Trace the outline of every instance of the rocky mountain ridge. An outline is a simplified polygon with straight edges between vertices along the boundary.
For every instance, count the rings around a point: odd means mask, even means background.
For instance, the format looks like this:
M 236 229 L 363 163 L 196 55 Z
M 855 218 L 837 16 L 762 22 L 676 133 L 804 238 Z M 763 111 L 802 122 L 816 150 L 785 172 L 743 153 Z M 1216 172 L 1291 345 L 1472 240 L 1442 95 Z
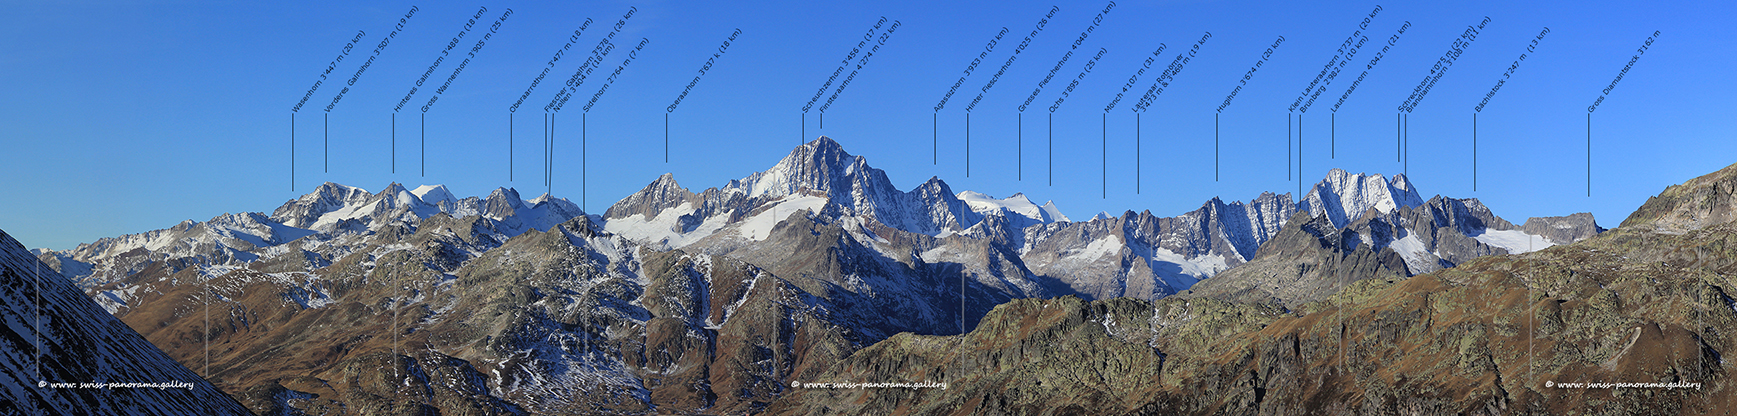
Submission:
M 1374 275 L 1398 279 L 1415 273 L 1414 260 L 1449 268 L 1476 255 L 1502 253 L 1513 241 L 1478 239 L 1516 229 L 1473 200 L 1419 199 L 1407 180 L 1334 171 L 1298 204 L 1289 194 L 1265 193 L 1247 202 L 1210 199 L 1197 210 L 1170 218 L 1132 212 L 1073 223 L 1051 203 L 1037 205 L 1021 194 L 1002 199 L 952 188 L 936 177 L 906 192 L 892 187 L 885 174 L 824 137 L 798 147 L 771 169 L 694 194 L 666 174 L 596 217 L 550 195 L 525 202 L 512 189 L 498 189 L 486 198 L 458 199 L 443 187 L 389 185 L 379 193 L 328 183 L 266 215 L 252 212 L 103 240 L 66 251 L 36 253 L 44 262 L 65 271 L 99 302 L 177 360 L 193 360 L 196 335 L 210 331 L 223 352 L 212 357 L 214 383 L 257 412 L 428 412 L 488 414 L 535 413 L 761 412 L 789 392 L 788 382 L 813 376 L 863 348 L 905 335 L 944 336 L 975 331 L 997 306 L 1024 298 L 1160 299 L 1253 266 L 1304 271 L 1264 298 L 1258 289 L 1234 292 L 1277 302 L 1256 309 L 1270 313 Z M 184 313 L 187 299 L 211 288 L 223 313 L 211 331 Z M 1571 238 L 1597 228 L 1586 220 L 1539 220 L 1538 225 Z M 1273 282 L 1263 278 L 1221 280 L 1261 288 Z M 1333 266 L 1334 280 L 1306 274 Z M 1333 212 L 1362 212 L 1336 222 Z
M 1737 175 L 1736 165 L 1669 188 L 1626 219 L 1622 227 L 1578 241 L 1520 254 L 1500 254 L 1461 261 L 1455 267 L 1409 277 L 1393 273 L 1357 279 L 1325 296 L 1284 310 L 1264 301 L 1244 302 L 1177 296 L 1151 301 L 1124 299 L 1088 301 L 1070 297 L 1010 302 L 997 307 L 974 332 L 956 336 L 901 335 L 868 347 L 813 377 L 824 382 L 942 383 L 947 389 L 798 389 L 770 406 L 770 414 L 1011 414 L 1015 413 L 1185 415 L 1369 414 L 1376 415 L 1617 414 L 1722 415 L 1737 396 L 1725 357 L 1737 346 L 1737 302 L 1730 294 L 1737 285 L 1737 222 L 1708 219 L 1737 218 L 1728 204 Z M 1293 219 L 1276 241 L 1301 241 L 1347 259 L 1373 254 L 1350 227 L 1338 228 L 1328 216 Z M 1377 255 L 1390 271 L 1401 263 L 1390 246 Z M 1269 252 L 1263 247 L 1263 257 L 1283 256 L 1290 251 Z

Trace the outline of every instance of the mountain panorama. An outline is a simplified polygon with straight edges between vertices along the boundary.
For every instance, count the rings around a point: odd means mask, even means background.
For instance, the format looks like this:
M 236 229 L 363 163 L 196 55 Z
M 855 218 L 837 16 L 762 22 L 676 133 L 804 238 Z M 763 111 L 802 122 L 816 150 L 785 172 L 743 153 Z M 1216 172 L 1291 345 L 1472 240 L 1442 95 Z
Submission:
M 32 389 L 34 357 L 14 354 L 5 399 L 41 414 L 81 413 L 80 403 L 111 401 L 115 413 L 149 413 L 203 402 L 223 413 L 298 414 L 786 414 L 1079 413 L 1083 414 L 1524 413 L 1582 409 L 1589 397 L 1623 405 L 1669 403 L 1672 414 L 1700 412 L 1691 401 L 1729 390 L 1672 390 L 1641 396 L 1545 389 L 1518 374 L 1624 375 L 1699 380 L 1723 375 L 1723 364 L 1691 366 L 1683 358 L 1720 357 L 1732 341 L 1708 332 L 1733 328 L 1726 245 L 1705 246 L 1730 234 L 1732 168 L 1667 190 L 1610 233 L 1585 213 L 1508 222 L 1475 199 L 1422 196 L 1407 178 L 1332 171 L 1304 195 L 1264 193 L 1248 201 L 1209 200 L 1193 211 L 1170 217 L 1132 211 L 1073 222 L 1052 203 L 954 190 L 938 177 L 902 191 L 865 160 L 823 136 L 798 147 L 766 171 L 695 192 L 667 173 L 597 215 L 548 194 L 527 201 L 511 188 L 460 200 L 438 184 L 409 189 L 394 182 L 378 192 L 328 182 L 268 213 L 228 214 L 153 231 L 100 239 L 69 250 L 30 252 L 4 238 L 9 296 L 54 298 L 39 331 L 28 302 L 6 302 L 12 351 L 33 351 L 37 333 L 66 344 L 89 338 L 142 340 L 92 353 L 49 348 L 41 360 L 58 363 L 41 377 L 78 381 L 160 374 L 195 384 L 188 393 L 68 398 L 71 391 Z M 806 389 L 807 382 L 946 382 L 947 389 Z M 1623 258 L 1692 260 L 1705 275 L 1664 276 Z M 1513 370 L 1522 349 L 1551 359 Z M 1663 278 L 1675 286 L 1646 288 Z

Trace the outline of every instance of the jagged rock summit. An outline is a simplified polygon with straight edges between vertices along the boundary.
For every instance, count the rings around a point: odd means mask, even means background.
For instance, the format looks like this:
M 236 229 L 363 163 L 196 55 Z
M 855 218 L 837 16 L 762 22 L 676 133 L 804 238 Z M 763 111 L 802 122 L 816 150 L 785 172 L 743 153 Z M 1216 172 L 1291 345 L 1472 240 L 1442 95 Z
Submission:
M 1453 267 L 1482 256 L 1526 253 L 1586 239 L 1603 231 L 1586 212 L 1562 217 L 1533 217 L 1521 228 L 1501 218 L 1475 198 L 1458 199 L 1438 195 L 1423 201 L 1403 174 L 1389 180 L 1380 175 L 1353 174 L 1334 168 L 1298 205 L 1299 216 L 1284 223 L 1283 237 L 1262 244 L 1253 260 L 1190 288 L 1183 297 L 1210 297 L 1245 302 L 1261 302 L 1293 307 L 1334 294 L 1359 280 L 1374 279 L 1392 280 Z
M 936 236 L 962 232 L 991 215 L 1003 215 L 1022 225 L 1068 221 L 1051 202 L 1038 207 L 1022 195 L 999 201 L 975 192 L 955 194 L 941 179 L 931 178 L 910 191 L 898 191 L 882 170 L 869 166 L 865 158 L 847 153 L 835 140 L 824 136 L 796 148 L 771 168 L 696 194 L 678 185 L 672 174 L 663 175 L 638 192 L 614 204 L 603 215 L 608 230 L 662 248 L 681 248 L 719 232 L 757 239 L 788 213 L 803 210 L 819 211 L 824 205 L 834 207 L 838 217 L 859 217 L 907 232 Z M 770 216 L 755 220 L 767 208 Z
M 1329 170 L 1325 179 L 1313 186 L 1301 202 L 1299 208 L 1316 216 L 1325 215 L 1335 227 L 1344 227 L 1371 209 L 1384 213 L 1391 213 L 1402 207 L 1408 208 L 1422 205 L 1424 201 L 1403 174 L 1394 175 L 1391 181 L 1378 174 L 1352 174 L 1337 168 Z

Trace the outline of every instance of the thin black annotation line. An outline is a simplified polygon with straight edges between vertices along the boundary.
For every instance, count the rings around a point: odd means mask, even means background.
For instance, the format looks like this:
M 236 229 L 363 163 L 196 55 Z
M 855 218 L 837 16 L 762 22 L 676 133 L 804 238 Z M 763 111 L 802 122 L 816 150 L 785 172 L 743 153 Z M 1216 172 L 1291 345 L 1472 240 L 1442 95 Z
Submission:
M 295 139 L 295 116 L 311 97 L 324 83 L 330 75 L 365 35 L 366 31 L 358 30 L 356 34 L 342 47 L 339 55 L 334 58 L 318 76 L 318 78 L 296 104 L 292 105 L 291 115 L 290 165 L 291 191 L 295 190 L 295 150 L 296 146 Z
M 1214 115 L 1214 177 L 1217 182 L 1220 177 L 1220 131 L 1219 122 L 1220 116 L 1244 88 L 1262 66 L 1271 59 L 1271 57 L 1286 39 L 1281 35 L 1263 52 L 1261 56 L 1239 80 L 1236 85 L 1217 108 Z M 1287 135 L 1287 144 L 1289 139 Z
M 517 110 L 528 98 L 559 62 L 589 27 L 594 19 L 586 18 L 544 65 L 543 69 L 532 80 L 526 89 L 513 104 L 509 106 L 509 146 L 508 150 L 509 162 L 509 181 L 514 180 L 514 147 L 512 119 Z M 547 143 L 549 139 L 548 125 L 549 109 L 546 105 L 544 119 L 545 151 L 547 151 Z M 545 181 L 549 173 L 545 170 Z M 588 67 L 581 66 L 581 71 Z M 556 98 L 559 99 L 559 92 Z
M 1014 48 L 1010 55 L 995 74 L 991 76 L 984 86 L 980 88 L 979 92 L 966 108 L 967 113 L 974 109 L 983 99 L 987 92 L 992 89 L 1025 49 L 1029 47 L 1035 37 L 1042 32 L 1049 22 L 1060 9 L 1053 5 L 1040 20 L 1036 23 L 1031 31 L 1025 36 L 1020 44 Z M 1022 123 L 1023 109 L 1018 114 L 1017 127 L 1019 131 L 1016 136 L 1016 176 L 1017 180 L 1023 181 L 1023 148 Z M 969 153 L 969 146 L 965 151 Z
M 509 144 L 508 148 L 509 164 L 508 173 L 509 171 L 509 182 L 513 181 L 514 166 L 513 141 L 513 117 L 515 113 L 509 111 Z
M 932 129 L 936 131 L 934 141 L 934 163 L 938 163 L 938 114 L 982 61 L 990 54 L 1004 36 L 1008 33 L 1009 29 L 1005 26 L 1000 28 L 999 32 L 985 45 L 983 49 L 966 67 L 959 78 L 943 96 L 933 109 L 935 115 L 932 119 Z M 969 140 L 967 132 L 966 147 L 966 153 L 967 167 L 969 164 Z
M 1655 30 L 1634 53 L 1628 62 L 1587 109 L 1586 142 L 1586 168 L 1587 196 L 1591 197 L 1592 155 L 1592 114 L 1598 107 L 1603 102 L 1661 34 L 1661 32 Z
M 738 27 L 723 42 L 701 67 L 696 75 L 666 109 L 665 119 L 664 162 L 669 163 L 670 142 L 669 133 L 669 114 L 675 111 L 683 99 L 688 96 L 699 82 L 723 55 L 742 32 Z
M 1161 42 L 1157 47 L 1142 63 L 1123 85 L 1104 109 L 1105 116 L 1117 106 L 1128 92 L 1136 86 L 1139 78 L 1154 64 L 1168 46 Z M 1141 154 L 1140 147 L 1140 113 L 1135 111 L 1136 119 L 1135 139 L 1136 149 L 1136 161 L 1135 165 L 1136 171 L 1136 194 L 1140 194 L 1140 173 L 1141 165 L 1140 158 Z M 1106 165 L 1105 179 L 1107 182 L 1107 160 L 1103 163 Z M 1106 120 L 1105 132 L 1107 136 L 1107 122 Z
M 1513 76 L 1523 61 L 1527 59 L 1529 55 L 1535 52 L 1540 42 L 1550 31 L 1549 27 L 1544 27 L 1539 34 L 1533 38 L 1525 49 L 1508 67 L 1490 90 L 1474 108 L 1472 120 L 1472 190 L 1477 191 L 1477 159 L 1478 155 L 1477 148 L 1478 130 L 1477 121 L 1478 115 Z
M 862 38 L 850 51 L 811 98 L 801 109 L 803 129 L 802 139 L 798 141 L 798 146 L 806 142 L 806 131 L 805 127 L 806 115 L 826 92 L 837 82 L 838 78 L 869 42 L 874 39 L 874 36 L 888 20 L 885 16 L 881 16 L 873 26 L 864 34 Z M 837 91 L 827 103 L 828 107 L 830 102 L 838 96 Z M 823 121 L 824 106 L 821 110 Z M 844 85 L 840 85 L 840 92 Z M 855 71 L 850 75 L 854 77 Z
M 544 108 L 548 122 L 545 143 L 544 178 L 547 195 L 552 195 L 554 148 L 556 133 L 555 118 L 589 77 L 617 47 L 612 40 L 622 32 L 624 28 L 637 12 L 637 8 L 630 6 L 612 27 L 610 32 L 601 37 L 585 60 L 573 73 Z M 614 81 L 635 58 L 648 41 L 643 37 L 639 43 L 628 56 L 609 77 L 605 85 L 596 92 L 582 110 L 581 149 L 581 205 L 584 210 L 587 181 L 585 177 L 586 115 Z

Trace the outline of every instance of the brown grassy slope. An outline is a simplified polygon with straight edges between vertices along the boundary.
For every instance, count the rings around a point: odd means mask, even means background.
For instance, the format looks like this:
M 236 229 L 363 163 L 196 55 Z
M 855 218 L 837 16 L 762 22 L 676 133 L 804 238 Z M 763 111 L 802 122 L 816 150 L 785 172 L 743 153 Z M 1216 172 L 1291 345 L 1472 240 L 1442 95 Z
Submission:
M 948 390 L 870 389 L 796 390 L 772 405 L 774 414 L 1219 414 L 1242 415 L 1341 414 L 1726 414 L 1737 400 L 1723 356 L 1737 350 L 1737 303 L 1731 296 L 1737 285 L 1737 223 L 1704 221 L 1729 212 L 1736 166 L 1674 187 L 1639 211 L 1621 228 L 1579 243 L 1521 255 L 1491 256 L 1466 262 L 1455 268 L 1402 280 L 1366 279 L 1322 301 L 1305 304 L 1289 315 L 1203 299 L 1164 299 L 1150 303 L 1119 299 L 1086 303 L 1075 299 L 1025 300 L 1000 305 L 977 331 L 958 337 L 898 336 L 859 351 L 818 377 L 824 381 L 885 382 L 938 379 L 950 382 Z M 1564 388 L 1560 383 L 1699 383 L 1699 389 L 1631 388 Z

